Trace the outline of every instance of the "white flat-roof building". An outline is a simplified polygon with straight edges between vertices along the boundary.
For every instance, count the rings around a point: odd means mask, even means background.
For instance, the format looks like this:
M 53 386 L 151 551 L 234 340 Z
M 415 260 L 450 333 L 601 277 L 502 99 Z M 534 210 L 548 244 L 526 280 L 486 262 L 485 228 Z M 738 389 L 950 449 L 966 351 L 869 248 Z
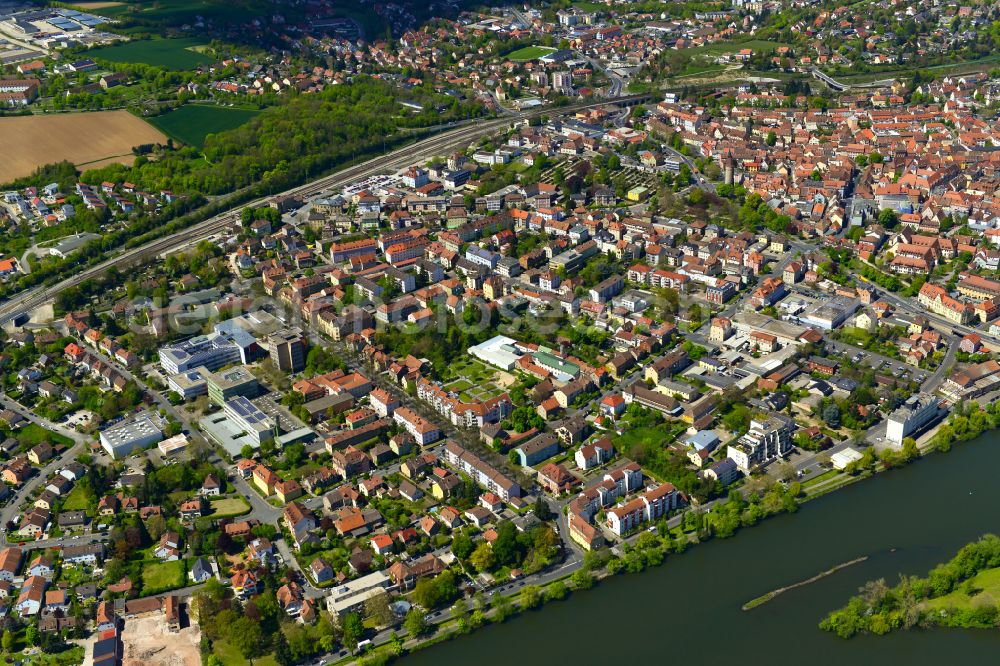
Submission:
M 806 309 L 800 320 L 804 323 L 818 327 L 824 330 L 831 330 L 837 328 L 845 322 L 862 305 L 858 299 L 836 296 Z
M 482 343 L 468 348 L 468 353 L 477 358 L 489 364 L 507 371 L 511 371 L 522 353 L 517 347 L 517 341 L 506 336 L 498 335 Z
M 214 332 L 206 336 L 196 336 L 176 345 L 164 347 L 159 350 L 160 365 L 169 376 L 203 366 L 212 371 L 233 363 L 247 363 L 250 359 L 249 348 L 257 341 L 252 335 L 241 329 L 237 328 L 229 332 Z
M 183 433 L 179 434 L 159 442 L 158 447 L 162 455 L 165 457 L 181 451 L 187 447 L 189 443 L 188 437 Z
M 901 446 L 904 439 L 919 430 L 938 417 L 940 413 L 938 398 L 925 394 L 915 394 L 909 398 L 888 417 L 887 421 L 886 440 L 894 445 Z
M 223 411 L 227 418 L 231 421 L 254 441 L 255 447 L 259 447 L 261 443 L 274 440 L 276 422 L 244 396 L 238 396 L 227 401 L 223 406 Z
M 113 426 L 101 432 L 100 437 L 101 445 L 114 460 L 126 457 L 134 451 L 162 441 L 163 435 L 157 423 L 147 414 L 142 414 L 127 422 Z
M 176 392 L 185 400 L 202 395 L 207 394 L 207 379 L 205 375 L 207 371 L 204 367 L 187 370 L 168 376 L 167 380 L 168 388 Z
M 845 469 L 851 463 L 861 459 L 863 457 L 861 453 L 855 449 L 849 447 L 830 456 L 830 461 L 834 469 L 841 470 Z
M 391 585 L 391 580 L 388 575 L 380 570 L 348 582 L 331 590 L 326 600 L 328 610 L 335 618 L 345 614 L 363 609 L 364 605 L 367 600 L 380 594 Z

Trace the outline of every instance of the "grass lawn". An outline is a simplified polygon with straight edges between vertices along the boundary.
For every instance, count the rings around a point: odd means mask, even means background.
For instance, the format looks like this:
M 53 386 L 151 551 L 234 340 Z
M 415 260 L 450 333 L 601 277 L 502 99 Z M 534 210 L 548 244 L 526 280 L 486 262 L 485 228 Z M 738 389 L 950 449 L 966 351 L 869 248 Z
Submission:
M 142 593 L 146 596 L 173 589 L 184 587 L 186 583 L 187 573 L 185 562 L 180 560 L 165 562 L 156 562 L 148 561 L 143 563 L 141 575 L 143 583 Z
M 65 666 L 82 663 L 85 657 L 84 648 L 78 645 L 73 645 L 71 648 L 59 653 L 49 654 L 42 652 L 32 655 L 26 656 L 19 662 L 25 666 Z
M 236 497 L 234 498 L 223 498 L 214 500 L 210 502 L 213 518 L 218 518 L 241 515 L 246 513 L 250 510 L 250 506 L 242 498 Z
M 63 503 L 62 509 L 67 511 L 78 510 L 85 510 L 89 508 L 90 496 L 83 486 L 76 485 L 66 498 Z
M 828 480 L 842 473 L 837 470 L 829 470 L 825 472 L 807 480 L 802 483 L 802 488 L 805 489 L 815 486 Z
M 168 496 L 175 504 L 179 504 L 190 499 L 192 495 L 191 491 L 180 490 L 168 494 Z
M 633 444 L 656 445 L 665 447 L 671 444 L 676 440 L 678 435 L 686 430 L 687 424 L 677 421 L 658 427 L 640 427 L 627 429 L 622 435 L 615 438 L 615 444 L 619 451 L 627 452 Z
M 953 591 L 947 595 L 922 602 L 920 606 L 926 610 L 947 608 L 962 609 L 969 609 L 988 604 L 995 605 L 1000 602 L 1000 567 L 981 571 L 971 580 L 974 591 L 971 596 L 959 589 Z
M 213 642 L 213 651 L 216 656 L 220 658 L 221 662 L 227 666 L 240 666 L 252 664 L 233 646 L 224 640 L 217 640 Z M 255 657 L 252 662 L 254 666 L 277 666 L 277 662 L 272 654 L 268 654 L 261 657 Z
M 480 383 L 460 393 L 460 397 L 463 401 L 468 402 L 485 401 L 502 394 L 503 390 L 493 382 L 488 382 L 484 383 Z
M 469 389 L 473 386 L 472 383 L 466 380 L 459 380 L 452 383 L 445 385 L 444 388 L 450 391 L 458 392 L 460 393 Z
M 468 385 L 460 389 L 456 388 L 451 390 L 461 391 L 492 380 L 496 377 L 497 370 L 485 364 L 470 356 L 463 356 L 453 361 L 448 367 L 441 370 L 443 380 L 446 384 L 450 381 L 465 380 Z
M 63 566 L 60 570 L 59 582 L 68 584 L 71 588 L 83 583 L 92 581 L 94 578 L 85 568 L 78 566 Z
M 237 109 L 205 104 L 188 104 L 165 114 L 147 119 L 152 125 L 173 139 L 198 148 L 202 147 L 207 136 L 236 128 L 253 119 L 260 111 L 253 109 Z
M 29 423 L 21 428 L 15 433 L 15 437 L 23 444 L 33 447 L 38 444 L 47 441 L 53 444 L 61 444 L 68 447 L 72 446 L 73 442 L 70 438 L 44 428 L 34 423 Z
M 140 63 L 175 71 L 190 70 L 214 61 L 210 56 L 198 52 L 195 48 L 206 46 L 206 41 L 195 38 L 172 38 L 164 39 L 137 40 L 87 51 L 86 55 L 92 58 L 119 63 Z
M 736 53 L 743 49 L 751 49 L 756 53 L 772 51 L 781 46 L 786 46 L 786 44 L 772 41 L 762 40 L 750 40 L 746 41 L 722 41 L 681 50 L 681 52 L 693 55 L 702 55 L 715 57 L 727 53 Z
M 507 55 L 507 58 L 512 61 L 528 61 L 538 59 L 551 53 L 558 50 L 552 47 L 534 46 L 529 46 L 517 50 Z

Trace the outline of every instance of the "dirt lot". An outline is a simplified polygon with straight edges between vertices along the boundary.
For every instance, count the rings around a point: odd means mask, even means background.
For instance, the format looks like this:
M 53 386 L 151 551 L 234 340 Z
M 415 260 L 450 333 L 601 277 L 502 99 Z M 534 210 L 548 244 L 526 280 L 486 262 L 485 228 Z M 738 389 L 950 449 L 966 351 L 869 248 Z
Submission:
M 67 160 L 78 166 L 100 166 L 116 161 L 131 163 L 133 159 L 131 152 L 133 146 L 152 143 L 166 143 L 166 136 L 144 121 L 123 110 L 100 112 L 72 113 L 42 116 L 24 116 L 0 118 L 0 144 L 3 148 L 4 159 L 0 160 L 0 184 L 31 174 L 35 168 L 43 164 Z
M 170 631 L 167 626 L 164 614 L 159 613 L 152 616 L 127 621 L 122 636 L 124 648 L 123 666 L 200 666 L 201 662 L 199 647 L 201 637 L 200 628 L 196 623 L 176 633 Z

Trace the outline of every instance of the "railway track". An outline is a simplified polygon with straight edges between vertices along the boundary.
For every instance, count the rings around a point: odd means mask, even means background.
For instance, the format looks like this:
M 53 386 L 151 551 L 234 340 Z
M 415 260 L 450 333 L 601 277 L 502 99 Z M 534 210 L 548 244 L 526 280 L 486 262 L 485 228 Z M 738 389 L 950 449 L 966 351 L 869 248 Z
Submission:
M 195 240 L 203 239 L 239 223 L 242 209 L 264 206 L 276 196 L 297 196 L 308 198 L 343 186 L 353 181 L 383 172 L 396 170 L 455 149 L 516 122 L 548 115 L 563 115 L 610 104 L 634 104 L 650 99 L 652 94 L 639 94 L 553 109 L 541 109 L 522 113 L 514 117 L 469 121 L 396 150 L 386 155 L 375 157 L 275 195 L 259 198 L 184 229 L 174 234 L 153 240 L 140 247 L 126 250 L 92 267 L 88 268 L 49 287 L 36 287 L 17 295 L 0 305 L 0 325 L 4 325 L 22 313 L 29 312 L 50 300 L 62 291 L 106 272 L 109 268 L 136 265 L 152 257 L 190 244 Z

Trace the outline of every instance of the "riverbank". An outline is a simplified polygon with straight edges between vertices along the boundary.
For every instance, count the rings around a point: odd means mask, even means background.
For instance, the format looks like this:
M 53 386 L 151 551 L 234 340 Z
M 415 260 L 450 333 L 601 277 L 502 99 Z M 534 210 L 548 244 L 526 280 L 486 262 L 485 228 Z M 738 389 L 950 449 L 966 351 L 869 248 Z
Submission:
M 544 612 L 530 613 L 531 623 L 515 619 L 488 625 L 463 640 L 449 640 L 408 655 L 406 666 L 429 666 L 472 660 L 479 666 L 508 664 L 513 646 L 524 646 L 515 659 L 527 666 L 557 662 L 593 663 L 620 658 L 624 646 L 633 659 L 661 660 L 668 644 L 670 658 L 693 664 L 706 663 L 705 645 L 711 645 L 712 659 L 744 659 L 747 645 L 779 646 L 766 657 L 771 664 L 800 664 L 805 653 L 813 666 L 905 660 L 910 666 L 938 666 L 945 661 L 971 663 L 1000 649 L 1000 633 L 976 631 L 900 632 L 880 637 L 860 635 L 848 642 L 816 628 L 826 610 L 838 606 L 867 580 L 925 573 L 967 543 L 995 527 L 994 507 L 1000 500 L 1000 487 L 980 472 L 1000 462 L 1000 434 L 990 433 L 947 454 L 882 475 L 878 483 L 854 483 L 805 503 L 796 516 L 776 516 L 728 541 L 711 540 L 692 550 L 696 555 L 670 559 L 669 566 L 652 567 L 637 575 L 609 577 L 589 591 L 572 592 L 572 602 L 546 604 Z M 808 585 L 790 590 L 751 612 L 741 610 L 742 604 L 765 593 L 863 555 L 869 559 Z M 787 650 L 788 636 L 795 636 L 795 650 Z
M 659 566 L 666 561 L 696 545 L 701 546 L 694 551 L 700 553 L 707 544 L 723 539 L 736 533 L 752 533 L 771 523 L 790 519 L 782 513 L 763 521 L 738 526 L 732 533 L 718 536 L 701 528 L 686 533 L 675 527 L 663 535 L 648 532 L 640 535 L 635 548 L 626 550 L 623 555 L 640 551 L 643 557 L 634 554 L 631 559 L 632 567 L 620 566 L 626 557 L 610 559 L 599 569 L 585 568 L 590 579 L 585 588 L 577 588 L 570 579 L 572 572 L 554 582 L 562 583 L 563 597 L 549 599 L 545 587 L 541 588 L 543 604 L 573 596 L 574 600 L 588 596 L 579 593 L 598 584 L 601 589 L 624 578 L 617 573 L 631 573 L 672 568 Z M 970 418 L 960 413 L 958 427 L 954 427 L 955 418 L 941 427 L 948 430 L 922 440 L 916 450 L 919 455 L 904 455 L 899 452 L 889 452 L 877 457 L 872 453 L 864 465 L 854 466 L 850 473 L 844 472 L 826 478 L 819 483 L 802 490 L 802 495 L 796 498 L 796 507 L 836 498 L 840 494 L 832 491 L 846 491 L 851 488 L 883 485 L 879 484 L 856 484 L 859 481 L 877 476 L 884 477 L 883 483 L 896 475 L 885 474 L 890 471 L 904 472 L 912 469 L 925 468 L 922 473 L 933 474 L 932 465 L 912 465 L 932 453 L 950 450 L 952 442 L 963 441 L 971 437 Z M 498 615 L 489 604 L 482 609 L 477 624 L 463 626 L 453 623 L 449 613 L 443 614 L 433 633 L 429 636 L 391 644 L 388 635 L 374 645 L 376 650 L 360 659 L 360 663 L 388 663 L 404 655 L 414 655 L 431 647 L 446 643 L 454 643 L 454 639 L 472 632 L 489 631 L 488 625 L 500 625 L 527 611 L 535 612 L 542 605 L 525 607 L 520 598 L 521 592 L 515 589 L 506 595 L 512 603 Z M 668 535 L 661 550 L 639 547 L 639 541 Z M 868 561 L 868 556 L 855 552 L 837 561 L 858 566 Z M 810 583 L 816 583 L 833 574 L 843 574 L 834 563 L 835 570 L 816 580 L 815 567 L 801 578 L 813 577 Z M 733 603 L 736 610 L 743 612 L 744 601 L 747 597 L 756 600 L 763 596 L 758 592 L 754 595 L 748 595 Z M 772 587 L 772 591 L 784 587 L 788 593 L 800 585 L 787 586 L 788 577 Z M 995 407 L 985 413 L 975 406 L 970 411 L 995 418 Z M 357 662 L 357 657 L 346 657 L 341 663 Z M 708 522 L 714 521 L 713 514 L 718 515 L 716 509 L 708 515 Z M 741 529 L 757 524 L 757 530 Z M 934 456 L 936 463 L 947 456 Z M 697 558 L 678 558 L 677 562 Z M 983 418 L 976 418 L 977 425 L 983 422 Z M 775 601 L 776 594 L 766 601 Z M 888 546 L 888 550 L 895 550 L 895 546 Z M 918 502 L 927 502 L 922 496 Z M 567 607 L 574 604 L 560 604 Z
M 925 578 L 905 577 L 894 587 L 889 588 L 884 579 L 870 580 L 841 608 L 833 611 L 818 624 L 820 628 L 847 639 L 862 633 L 882 635 L 895 631 L 917 627 L 997 628 L 1000 609 L 1000 537 L 989 534 L 965 546 L 949 561 L 933 568 Z

